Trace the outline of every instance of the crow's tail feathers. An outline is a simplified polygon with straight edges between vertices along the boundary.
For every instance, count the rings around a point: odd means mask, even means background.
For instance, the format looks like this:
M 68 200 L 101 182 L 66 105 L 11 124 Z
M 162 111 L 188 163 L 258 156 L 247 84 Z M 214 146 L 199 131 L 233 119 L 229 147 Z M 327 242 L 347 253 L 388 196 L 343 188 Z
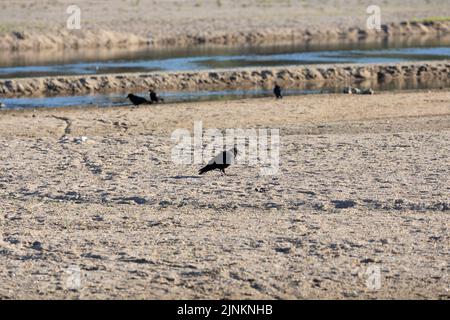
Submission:
M 199 171 L 199 175 L 201 175 L 209 171 L 214 170 L 213 166 L 209 165 L 206 165 L 206 166 L 200 169 Z

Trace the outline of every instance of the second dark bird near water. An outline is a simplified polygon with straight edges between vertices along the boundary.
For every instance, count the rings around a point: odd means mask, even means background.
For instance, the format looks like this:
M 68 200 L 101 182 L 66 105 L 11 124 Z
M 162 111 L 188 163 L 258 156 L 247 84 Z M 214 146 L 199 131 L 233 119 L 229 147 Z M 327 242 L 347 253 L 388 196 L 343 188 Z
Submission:
M 199 174 L 201 175 L 207 172 L 214 170 L 219 170 L 224 174 L 226 174 L 224 170 L 230 166 L 230 165 L 234 163 L 236 155 L 237 155 L 238 151 L 236 147 L 235 147 L 227 151 L 224 151 L 219 154 L 211 160 L 210 161 L 206 166 L 199 170 Z
M 275 96 L 277 99 L 281 99 L 283 98 L 282 94 L 282 90 L 280 86 L 276 84 L 273 91 Z
M 142 97 L 134 95 L 135 94 L 128 94 L 127 98 L 136 106 L 144 104 L 152 104 L 152 102 Z
M 155 91 L 151 89 L 150 91 L 149 89 L 149 94 L 151 102 L 154 103 L 164 102 L 164 99 L 160 97 L 159 98 Z

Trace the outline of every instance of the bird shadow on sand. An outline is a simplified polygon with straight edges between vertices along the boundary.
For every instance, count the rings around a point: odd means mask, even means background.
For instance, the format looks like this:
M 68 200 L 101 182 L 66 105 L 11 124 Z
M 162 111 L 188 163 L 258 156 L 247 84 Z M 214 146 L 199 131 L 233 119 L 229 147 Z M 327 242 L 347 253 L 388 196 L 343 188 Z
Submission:
M 233 177 L 237 177 L 240 175 L 236 174 L 230 174 L 226 173 L 228 174 L 217 174 L 217 176 L 215 177 L 220 178 Z M 203 177 L 202 175 L 202 178 L 207 176 L 208 175 L 204 175 Z M 210 174 L 211 177 L 214 174 Z
M 178 179 L 176 180 L 183 179 L 199 179 L 202 177 L 198 176 L 173 176 L 169 178 L 174 179 Z

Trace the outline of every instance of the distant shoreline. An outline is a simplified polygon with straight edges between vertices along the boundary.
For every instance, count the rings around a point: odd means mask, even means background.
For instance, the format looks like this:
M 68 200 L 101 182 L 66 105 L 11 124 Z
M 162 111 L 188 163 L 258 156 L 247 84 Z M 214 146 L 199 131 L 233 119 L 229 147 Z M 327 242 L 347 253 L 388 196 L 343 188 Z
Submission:
M 7 51 L 47 50 L 55 49 L 107 48 L 172 47 L 185 47 L 203 45 L 265 45 L 317 40 L 323 41 L 350 40 L 356 40 L 361 41 L 388 38 L 405 38 L 421 36 L 426 37 L 436 37 L 450 34 L 450 21 L 406 21 L 398 23 L 382 24 L 381 30 L 369 29 L 365 27 L 343 27 L 327 26 L 323 28 L 271 28 L 252 29 L 245 31 L 236 31 L 232 28 L 228 31 L 188 33 L 179 33 L 146 37 L 138 34 L 105 30 L 80 30 L 72 31 L 64 29 L 56 32 L 15 31 L 0 33 L 0 50 Z

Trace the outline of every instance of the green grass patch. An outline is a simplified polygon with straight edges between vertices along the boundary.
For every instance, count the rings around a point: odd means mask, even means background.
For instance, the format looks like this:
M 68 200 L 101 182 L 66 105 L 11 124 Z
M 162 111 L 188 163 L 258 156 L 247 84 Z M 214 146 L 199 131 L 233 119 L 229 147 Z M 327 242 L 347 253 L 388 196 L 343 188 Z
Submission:
M 410 22 L 422 23 L 431 22 L 443 22 L 450 21 L 450 17 L 429 17 L 427 18 L 418 19 L 414 19 Z

